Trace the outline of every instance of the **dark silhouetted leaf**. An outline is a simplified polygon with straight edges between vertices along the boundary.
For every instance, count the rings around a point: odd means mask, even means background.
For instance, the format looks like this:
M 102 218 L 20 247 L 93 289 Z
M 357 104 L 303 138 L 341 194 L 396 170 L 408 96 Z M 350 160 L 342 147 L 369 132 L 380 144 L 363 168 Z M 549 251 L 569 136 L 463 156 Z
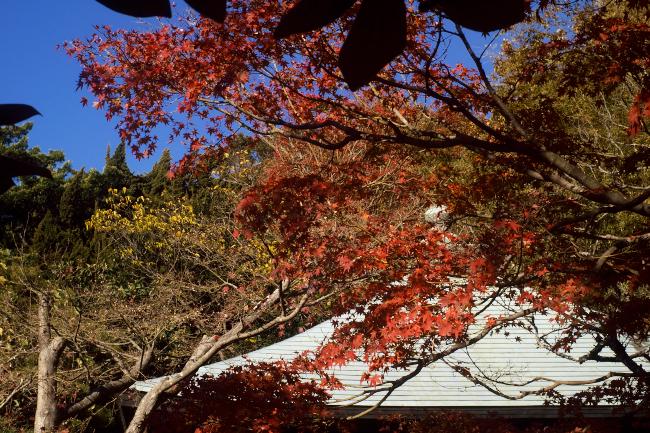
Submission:
M 111 9 L 117 12 L 136 17 L 150 17 L 157 16 L 170 18 L 172 16 L 170 4 L 168 0 L 97 0 L 98 2 Z
M 226 12 L 227 0 L 185 0 L 189 5 L 203 16 L 211 19 L 218 22 L 223 22 L 226 16 Z
M 52 174 L 47 168 L 43 167 L 37 159 L 30 157 L 26 155 L 18 157 L 16 156 L 0 155 L 0 193 L 4 192 L 14 185 L 12 178 L 20 176 L 30 176 L 34 175 L 43 177 L 52 178 Z
M 333 22 L 338 18 L 356 2 L 356 0 L 299 0 L 282 18 L 273 35 L 277 38 L 284 38 L 294 34 L 307 32 L 319 29 Z
M 530 10 L 530 1 L 524 0 L 497 0 L 487 1 L 465 0 L 422 0 L 419 6 L 420 11 L 426 11 L 437 10 L 444 13 L 451 20 L 460 25 L 469 29 L 485 33 L 497 30 L 504 29 L 524 20 L 527 14 Z
M 12 179 L 11 177 L 7 177 L 3 175 L 0 175 L 0 194 L 1 194 L 7 191 L 12 187 L 16 185 L 15 184 Z
M 40 114 L 36 109 L 29 105 L 23 104 L 0 104 L 0 125 L 12 125 L 25 120 L 35 115 Z
M 354 23 L 340 52 L 339 59 L 339 66 L 346 81 L 352 90 L 356 90 L 371 81 L 381 69 L 402 52 L 406 44 L 406 10 L 403 0 L 364 0 Z

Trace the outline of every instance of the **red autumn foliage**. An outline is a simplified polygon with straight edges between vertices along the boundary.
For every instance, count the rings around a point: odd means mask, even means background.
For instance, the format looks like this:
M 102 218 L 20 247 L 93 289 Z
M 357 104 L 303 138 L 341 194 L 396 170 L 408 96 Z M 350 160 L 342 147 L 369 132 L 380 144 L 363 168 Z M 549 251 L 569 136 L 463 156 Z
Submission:
M 346 32 L 354 29 L 354 17 L 345 15 L 339 25 L 277 43 L 272 33 L 285 7 L 259 0 L 235 0 L 223 27 L 209 21 L 182 20 L 145 33 L 101 28 L 89 41 L 68 43 L 67 50 L 83 65 L 80 84 L 90 89 L 109 118 L 116 118 L 121 136 L 140 157 L 156 148 L 158 126 L 168 126 L 170 139 L 190 145 L 191 166 L 205 154 L 218 155 L 234 135 L 244 130 L 269 144 L 275 152 L 262 182 L 243 199 L 236 210 L 244 233 L 274 231 L 281 240 L 274 248 L 274 274 L 309 289 L 314 298 L 332 299 L 332 314 L 359 313 L 338 326 L 333 339 L 302 367 L 317 371 L 360 357 L 370 367 L 365 379 L 374 384 L 388 368 L 421 366 L 436 362 L 495 330 L 504 329 L 534 312 L 546 312 L 562 325 L 562 333 L 548 349 L 568 358 L 577 337 L 590 334 L 597 343 L 588 360 L 603 360 L 605 347 L 636 379 L 648 376 L 640 361 L 648 352 L 630 352 L 622 343 L 644 341 L 650 332 L 648 285 L 650 189 L 620 161 L 643 157 L 646 147 L 634 144 L 617 159 L 573 133 L 557 107 L 561 98 L 578 94 L 609 95 L 631 78 L 641 93 L 631 104 L 630 131 L 642 135 L 647 104 L 647 29 L 633 13 L 612 18 L 610 9 L 588 1 L 584 10 L 570 3 L 560 10 L 580 24 L 571 36 L 545 37 L 534 46 L 517 48 L 524 59 L 514 73 L 497 86 L 489 78 L 484 63 L 463 30 L 431 15 L 407 14 L 405 50 L 398 60 L 380 74 L 371 86 L 353 94 L 346 90 L 336 67 Z M 559 76 L 560 90 L 553 98 L 529 101 L 524 84 L 546 81 Z M 490 316 L 478 336 L 469 332 L 479 312 L 496 301 L 508 305 L 510 314 Z M 473 67 L 448 64 L 443 57 L 447 46 L 466 48 Z M 422 216 L 431 204 L 445 209 L 443 217 L 427 222 Z M 648 404 L 639 393 L 628 399 L 620 393 L 621 404 Z
M 289 430 L 307 432 L 316 430 L 320 427 L 319 420 L 324 414 L 324 403 L 328 398 L 327 394 L 313 383 L 303 381 L 298 374 L 286 365 L 259 363 L 234 367 L 230 370 L 216 377 L 206 376 L 194 379 L 181 390 L 180 397 L 167 403 L 151 416 L 148 427 L 152 431 L 163 433 L 209 433 L 232 432 L 278 433 Z
M 406 37 L 406 9 L 404 0 L 364 0 L 361 4 L 339 57 L 339 65 L 345 80 L 352 90 L 356 90 L 375 78 L 376 74 L 404 50 Z M 524 20 L 531 11 L 531 0 L 494 0 L 488 3 L 457 0 L 452 1 L 436 0 L 432 1 L 422 0 L 419 8 L 421 12 L 433 10 L 444 13 L 446 17 L 465 27 L 486 33 L 491 31 L 504 29 Z M 337 20 L 354 8 L 355 0 L 297 0 L 282 16 L 274 32 L 275 38 L 284 38 L 295 34 L 317 30 Z M 171 17 L 171 9 L 168 0 L 154 0 L 135 2 L 119 0 L 97 0 L 115 11 L 138 17 L 158 16 Z M 222 23 L 226 17 L 228 0 L 185 0 L 189 5 L 202 16 Z M 540 0 L 538 11 L 546 7 L 550 0 Z

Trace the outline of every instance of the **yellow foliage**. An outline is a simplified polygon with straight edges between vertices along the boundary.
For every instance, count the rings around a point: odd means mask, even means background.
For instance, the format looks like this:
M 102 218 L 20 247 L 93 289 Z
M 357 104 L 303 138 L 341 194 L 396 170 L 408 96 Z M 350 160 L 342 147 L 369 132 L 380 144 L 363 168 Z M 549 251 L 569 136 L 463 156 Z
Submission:
M 108 209 L 98 209 L 86 223 L 86 228 L 101 233 L 111 233 L 131 237 L 136 236 L 142 238 L 146 250 L 150 252 L 158 251 L 168 246 L 169 242 L 182 237 L 197 224 L 197 219 L 191 205 L 175 201 L 166 201 L 159 205 L 154 205 L 151 200 L 142 196 L 136 198 L 127 194 L 126 190 L 110 189 L 107 201 Z M 133 254 L 132 246 L 124 245 L 120 254 L 125 257 Z
M 142 196 L 135 198 L 129 195 L 124 191 L 120 191 L 110 188 L 107 203 L 110 208 L 97 210 L 86 223 L 87 229 L 92 229 L 99 232 L 107 232 L 118 230 L 136 234 L 154 231 L 168 233 L 182 232 L 188 227 L 197 224 L 196 217 L 191 205 L 168 201 L 159 206 L 152 206 L 151 200 Z
M 106 234 L 117 242 L 112 243 L 121 259 L 129 260 L 130 265 L 147 266 L 154 262 L 159 263 L 161 257 L 169 258 L 173 263 L 172 255 L 186 262 L 199 262 L 207 257 L 211 260 L 222 256 L 221 265 L 231 262 L 238 275 L 270 275 L 273 269 L 273 257 L 276 252 L 272 242 L 256 238 L 249 239 L 233 238 L 234 221 L 221 220 L 210 221 L 197 216 L 191 206 L 179 199 L 170 199 L 155 203 L 145 197 L 133 197 L 124 190 L 110 189 L 105 209 L 98 209 L 86 223 L 87 229 Z

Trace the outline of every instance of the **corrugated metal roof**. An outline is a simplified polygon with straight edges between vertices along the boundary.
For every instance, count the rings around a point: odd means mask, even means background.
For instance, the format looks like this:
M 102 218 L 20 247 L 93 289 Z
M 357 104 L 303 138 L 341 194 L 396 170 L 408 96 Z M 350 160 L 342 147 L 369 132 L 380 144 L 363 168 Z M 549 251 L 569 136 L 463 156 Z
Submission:
M 566 381 L 594 379 L 612 372 L 629 373 L 621 363 L 589 361 L 580 364 L 552 353 L 539 346 L 537 335 L 548 334 L 551 340 L 560 327 L 548 316 L 537 314 L 533 318 L 537 333 L 523 327 L 511 327 L 504 331 L 491 333 L 477 343 L 446 358 L 447 363 L 439 361 L 427 367 L 419 374 L 394 391 L 382 405 L 382 412 L 393 412 L 402 408 L 416 410 L 431 408 L 447 409 L 470 408 L 477 410 L 493 411 L 498 408 L 510 411 L 511 415 L 540 412 L 545 402 L 544 396 L 532 394 L 516 400 L 508 400 L 470 381 L 454 370 L 450 365 L 458 365 L 469 368 L 475 375 L 481 372 L 490 377 L 498 378 L 499 383 L 491 382 L 490 386 L 509 396 L 517 396 L 523 391 L 533 391 L 551 383 L 540 381 L 523 386 L 516 386 L 503 383 L 522 383 L 537 377 L 543 377 Z M 327 321 L 302 333 L 274 344 L 246 354 L 202 367 L 197 374 L 218 375 L 229 367 L 249 362 L 291 360 L 304 351 L 315 349 L 332 334 L 334 327 L 332 321 Z M 353 362 L 345 366 L 328 371 L 346 385 L 346 389 L 332 391 L 331 405 L 340 406 L 359 393 L 361 375 L 368 369 L 364 362 Z M 596 344 L 591 336 L 583 336 L 574 344 L 570 355 L 576 357 L 588 353 Z M 555 390 L 566 397 L 586 389 L 587 385 L 561 385 Z M 378 402 L 384 396 L 382 391 L 355 405 L 361 410 Z M 132 387 L 146 393 L 160 378 L 138 382 Z M 394 380 L 404 375 L 407 371 L 389 371 L 385 376 L 385 380 Z M 487 315 L 495 316 L 495 307 L 482 315 L 483 321 Z M 608 350 L 603 350 L 602 356 L 612 355 Z M 310 375 L 304 375 L 305 379 L 316 378 Z M 501 312 L 505 311 L 505 307 L 497 307 Z

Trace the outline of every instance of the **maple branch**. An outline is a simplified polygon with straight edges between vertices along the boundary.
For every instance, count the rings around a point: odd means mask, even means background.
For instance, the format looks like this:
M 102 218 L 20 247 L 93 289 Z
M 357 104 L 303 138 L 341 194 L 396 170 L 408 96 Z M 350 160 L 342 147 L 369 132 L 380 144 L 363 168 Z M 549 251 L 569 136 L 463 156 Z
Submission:
M 467 347 L 476 343 L 488 335 L 491 331 L 500 326 L 528 315 L 537 311 L 537 308 L 529 308 L 498 319 L 497 319 L 491 324 L 486 326 L 479 332 L 465 341 L 456 343 L 443 351 L 433 355 L 427 362 L 428 365 L 451 354 L 459 350 Z
M 338 288 L 327 294 L 313 300 L 307 303 L 306 306 L 310 306 L 318 304 L 326 300 L 338 295 L 345 290 L 347 290 L 347 288 Z
M 518 387 L 524 387 L 539 382 L 551 382 L 548 386 L 532 390 L 521 391 L 516 395 L 507 394 L 488 384 L 474 375 L 466 368 L 458 367 L 463 370 L 461 374 L 475 384 L 483 387 L 496 395 L 509 400 L 520 400 L 531 395 L 543 395 L 563 385 L 590 385 L 603 382 L 613 377 L 633 377 L 632 373 L 613 372 L 609 372 L 601 376 L 592 379 L 576 380 L 558 380 L 542 376 L 538 376 L 526 381 L 518 383 L 512 382 L 496 381 L 489 378 L 485 377 L 486 380 L 504 385 Z
M 580 363 L 583 363 L 588 360 L 593 360 L 599 362 L 623 362 L 618 356 L 603 356 L 599 354 L 605 346 L 602 342 L 596 345 L 590 352 L 582 356 L 576 360 Z M 628 355 L 630 359 L 641 358 L 645 358 L 650 352 L 650 347 L 649 349 L 643 350 L 638 351 L 632 354 Z
M 452 365 L 445 360 L 444 362 L 473 383 L 482 387 L 498 396 L 511 400 L 517 400 L 522 399 L 530 395 L 540 395 L 545 394 L 563 385 L 586 385 L 604 382 L 613 377 L 636 377 L 635 373 L 613 372 L 609 372 L 606 374 L 592 379 L 580 380 L 558 380 L 541 376 L 537 376 L 526 381 L 520 382 L 505 381 L 489 377 L 472 361 L 475 367 L 477 368 L 481 378 L 470 371 L 467 367 L 463 367 L 459 365 Z M 534 390 L 522 391 L 517 395 L 512 395 L 504 393 L 497 388 L 488 384 L 487 382 L 499 385 L 522 387 L 530 385 L 534 383 L 543 381 L 552 383 L 548 386 Z M 581 363 L 588 359 L 596 359 L 598 356 L 593 354 L 601 351 L 604 345 L 598 344 L 590 353 L 578 359 L 573 358 L 569 356 L 561 356 L 564 358 L 576 361 Z M 612 362 L 609 358 L 605 361 Z M 560 355 L 550 349 L 553 353 Z
M 631 371 L 638 376 L 647 376 L 648 374 L 641 365 L 635 362 L 627 352 L 625 347 L 618 339 L 615 335 L 608 335 L 605 341 L 607 345 L 614 353 L 619 360 Z
M 289 286 L 289 280 L 288 278 L 284 278 L 281 282 L 281 283 L 278 289 L 279 291 L 279 300 L 281 312 L 281 313 L 284 317 L 286 314 L 285 298 L 284 295 Z
M 461 26 L 457 24 L 456 25 L 457 34 L 465 46 L 468 53 L 476 66 L 480 76 L 490 95 L 495 102 L 499 110 L 509 121 L 513 126 L 523 137 L 528 139 L 529 135 L 517 119 L 508 108 L 501 98 L 499 96 L 493 87 L 487 75 L 480 59 L 475 53 L 471 45 L 467 39 Z
M 534 158 L 550 165 L 580 183 L 581 187 L 570 182 L 556 173 L 545 174 L 528 168 L 525 172 L 534 179 L 552 182 L 593 202 L 610 205 L 606 207 L 596 209 L 574 220 L 569 221 L 577 222 L 600 213 L 613 213 L 623 211 L 631 211 L 644 216 L 650 216 L 650 205 L 644 204 L 645 200 L 650 197 L 650 187 L 635 197 L 629 199 L 621 192 L 608 188 L 559 155 L 550 151 L 543 150 L 531 154 Z M 557 225 L 565 225 L 569 223 L 561 223 Z
M 458 342 L 426 359 L 420 359 L 409 365 L 415 366 L 414 370 L 396 380 L 390 381 L 386 381 L 383 385 L 388 384 L 388 387 L 379 387 L 372 389 L 366 389 L 356 396 L 351 397 L 350 399 L 361 398 L 345 405 L 348 406 L 353 405 L 368 398 L 372 395 L 382 392 L 386 392 L 379 401 L 363 411 L 347 418 L 350 419 L 355 419 L 366 415 L 374 410 L 387 400 L 390 395 L 398 388 L 421 372 L 423 368 L 436 362 L 444 359 L 457 351 L 472 345 L 479 341 L 490 333 L 494 329 L 507 323 L 525 316 L 538 310 L 534 308 L 529 308 L 498 319 L 491 324 L 486 326 L 479 332 L 470 338 L 462 342 Z
M 456 109 L 474 124 L 501 142 L 497 143 L 492 142 L 456 143 L 468 147 L 477 147 L 488 151 L 501 152 L 512 152 L 531 157 L 556 169 L 580 183 L 584 188 L 584 190 L 555 174 L 544 176 L 532 169 L 527 173 L 540 180 L 549 180 L 571 191 L 579 194 L 595 202 L 617 206 L 622 210 L 629 210 L 644 216 L 650 216 L 650 205 L 644 205 L 643 201 L 650 196 L 650 189 L 629 200 L 623 193 L 608 188 L 593 178 L 589 176 L 577 166 L 572 164 L 558 154 L 541 147 L 537 149 L 526 146 L 505 136 L 486 125 L 477 118 L 455 98 L 446 96 L 434 91 L 423 89 L 415 86 L 386 79 L 380 77 L 378 81 L 391 86 L 420 93 L 427 93 L 449 105 L 451 109 Z M 501 101 L 502 109 L 509 113 L 505 105 L 493 89 L 495 101 Z M 408 141 L 407 144 L 423 147 L 419 142 Z M 505 114 L 508 118 L 515 121 L 514 116 Z M 519 132 L 526 136 L 526 132 L 522 128 Z M 487 85 L 491 86 L 488 79 Z M 429 147 L 438 147 L 434 145 Z
M 316 123 L 312 123 L 294 124 L 279 118 L 266 118 L 256 114 L 240 106 L 233 101 L 226 99 L 229 105 L 242 114 L 261 123 L 277 126 L 283 126 L 293 130 L 301 131 L 303 130 L 307 131 L 320 129 L 328 127 L 333 127 L 347 134 L 344 139 L 334 143 L 330 142 L 325 142 L 301 135 L 287 133 L 278 129 L 270 132 L 256 129 L 250 125 L 243 123 L 240 118 L 234 116 L 229 112 L 216 108 L 221 112 L 225 114 L 252 132 L 258 133 L 263 135 L 276 134 L 300 140 L 316 146 L 330 150 L 337 150 L 342 148 L 352 141 L 359 140 L 363 138 L 357 130 L 332 120 Z
M 394 391 L 409 380 L 416 376 L 421 372 L 424 367 L 424 363 L 418 363 L 415 369 L 411 372 L 405 375 L 400 378 L 393 381 L 387 381 L 390 385 L 386 392 L 376 403 L 365 410 L 352 416 L 347 417 L 349 420 L 361 418 L 376 409 L 387 400 Z M 377 390 L 373 394 L 384 391 L 382 390 Z M 373 395 L 371 393 L 367 396 Z
M 627 245 L 632 245 L 641 242 L 650 240 L 650 232 L 638 235 L 623 236 L 619 236 L 606 234 L 598 234 L 588 233 L 582 230 L 574 230 L 562 229 L 561 233 L 567 234 L 572 236 L 585 238 L 597 240 L 610 241 Z
M 447 104 L 453 110 L 460 113 L 481 130 L 498 139 L 505 142 L 506 138 L 502 134 L 479 119 L 473 114 L 469 108 L 465 106 L 456 98 L 452 96 L 446 96 L 430 88 L 424 88 L 408 83 L 399 82 L 381 77 L 377 77 L 377 81 L 389 86 L 416 93 L 430 96 Z M 446 89 L 444 85 L 435 80 L 434 83 L 441 87 Z
M 608 259 L 618 250 L 618 246 L 611 246 L 600 256 L 594 266 L 593 270 L 596 272 L 600 271 Z
M 338 142 L 327 142 L 277 129 L 274 133 L 303 141 L 328 150 L 337 150 L 341 149 L 351 142 L 359 140 L 366 140 L 370 142 L 381 142 L 395 144 L 407 144 L 426 149 L 439 149 L 459 146 L 480 148 L 491 151 L 504 152 L 521 152 L 525 149 L 511 144 L 503 144 L 485 140 L 458 132 L 452 137 L 442 137 L 438 134 L 433 134 L 427 131 L 414 130 L 406 125 L 394 125 L 397 135 L 389 135 L 365 132 L 337 121 L 330 119 L 320 122 L 293 123 L 280 118 L 269 118 L 254 113 L 226 98 L 226 102 L 235 109 L 246 116 L 259 122 L 287 128 L 294 131 L 311 131 L 331 127 L 347 135 Z M 402 132 L 403 129 L 410 130 L 419 136 L 408 135 Z M 255 129 L 250 129 L 254 132 L 266 133 Z M 221 111 L 225 114 L 232 116 L 227 111 Z M 236 119 L 240 124 L 242 119 Z M 250 125 L 244 125 L 249 129 Z
M 380 385 L 371 389 L 364 389 L 358 394 L 354 395 L 344 398 L 335 400 L 337 403 L 348 402 L 340 406 L 347 407 L 356 405 L 366 400 L 376 394 L 380 392 L 388 391 L 391 387 L 383 387 Z M 346 385 L 346 387 L 352 387 L 359 388 L 359 386 Z
M 585 191 L 584 189 L 555 172 L 548 174 L 544 174 L 540 171 L 531 169 L 526 169 L 525 173 L 535 180 L 554 183 L 559 186 L 569 191 L 573 192 L 582 196 Z
M 462 105 L 456 97 L 443 95 L 437 92 L 383 78 L 377 78 L 380 83 L 418 93 L 434 92 L 430 95 L 439 99 L 460 112 L 470 121 L 496 138 L 497 142 L 484 140 L 457 132 L 453 137 L 442 137 L 438 134 L 430 135 L 430 131 L 416 130 L 406 122 L 402 124 L 374 120 L 392 128 L 395 134 L 390 135 L 367 132 L 331 119 L 320 122 L 311 122 L 295 123 L 279 118 L 271 118 L 255 114 L 225 97 L 225 102 L 246 116 L 264 124 L 284 127 L 296 131 L 310 131 L 332 127 L 346 135 L 342 140 L 331 142 L 279 130 L 274 132 L 289 138 L 297 139 L 330 150 L 341 149 L 351 142 L 359 140 L 397 144 L 407 144 L 426 149 L 462 146 L 470 149 L 477 148 L 492 152 L 511 152 L 531 157 L 552 167 L 580 183 L 582 188 L 570 182 L 557 173 L 543 174 L 534 170 L 527 170 L 528 174 L 539 180 L 549 181 L 595 202 L 616 206 L 623 210 L 629 210 L 645 216 L 650 216 L 650 205 L 644 205 L 643 201 L 650 196 L 650 188 L 630 200 L 618 191 L 609 189 L 561 156 L 542 147 L 537 149 L 526 146 L 505 136 L 488 126 Z M 265 133 L 242 123 L 246 127 L 254 132 Z M 301 97 L 308 98 L 295 89 L 290 89 Z M 352 114 L 364 116 L 366 114 L 356 111 Z M 203 100 L 203 102 L 215 104 L 215 101 Z M 331 104 L 332 100 L 319 101 Z M 350 107 L 340 107 L 350 112 Z M 271 79 L 282 82 L 276 76 Z M 242 119 L 236 119 L 240 124 Z M 226 111 L 221 111 L 230 116 Z
M 529 156 L 547 164 L 579 182 L 583 187 L 579 187 L 556 173 L 544 175 L 534 170 L 526 170 L 528 174 L 539 180 L 549 181 L 595 202 L 617 206 L 622 210 L 628 210 L 650 217 L 650 205 L 642 204 L 650 195 L 650 187 L 633 199 L 628 199 L 622 193 L 608 188 L 556 153 L 542 148 L 538 150 L 525 146 L 502 135 L 486 125 L 461 105 L 456 98 L 436 93 L 433 96 L 460 110 L 462 114 L 476 125 L 484 129 L 501 142 L 488 141 L 456 132 L 455 137 L 441 137 L 437 134 L 433 137 L 427 137 L 427 132 L 413 129 L 408 124 L 400 125 L 394 124 L 390 125 L 397 134 L 393 136 L 364 132 L 352 127 L 330 119 L 319 123 L 308 123 L 296 124 L 278 118 L 274 119 L 265 118 L 238 107 L 245 114 L 259 121 L 286 127 L 293 130 L 312 130 L 333 127 L 346 134 L 346 138 L 338 142 L 328 143 L 295 134 L 286 134 L 290 137 L 302 140 L 320 147 L 332 150 L 340 149 L 352 141 L 364 139 L 365 140 L 398 144 L 407 144 L 426 149 L 462 146 L 469 148 L 473 147 L 493 152 L 512 152 Z M 379 77 L 379 82 L 407 90 L 423 92 L 423 89 Z M 403 129 L 416 134 L 416 136 L 405 134 Z M 500 101 L 500 97 L 494 93 L 495 99 Z M 501 105 L 508 111 L 502 100 Z M 491 86 L 488 80 L 486 85 Z
M 539 335 L 536 331 L 534 335 L 539 345 L 555 355 L 562 358 L 581 364 L 587 361 L 608 362 L 615 362 L 624 363 L 624 358 L 618 356 L 602 356 L 600 354 L 605 347 L 609 347 L 607 343 L 603 341 L 602 337 L 599 335 L 595 336 L 596 342 L 594 347 L 587 353 L 579 357 L 575 357 L 568 354 L 560 352 L 547 340 L 546 336 L 550 334 L 550 332 L 544 335 Z M 630 360 L 637 358 L 646 358 L 650 352 L 650 348 L 645 348 L 647 349 L 640 350 L 632 354 L 628 354 L 625 350 L 626 357 Z M 581 326 L 588 328 L 590 328 L 584 321 Z M 597 329 L 595 332 L 602 335 L 602 331 Z
M 428 89 L 430 89 L 430 79 L 431 75 L 429 71 L 431 67 L 433 60 L 436 56 L 441 45 L 442 41 L 442 25 L 439 25 L 436 31 L 436 36 L 437 34 L 436 40 L 434 46 L 429 55 L 425 64 L 424 70 L 425 86 Z
M 564 227 L 589 220 L 594 218 L 601 214 L 612 213 L 616 213 L 620 211 L 613 206 L 602 206 L 604 207 L 595 208 L 581 214 L 568 218 L 562 220 L 554 224 L 549 228 L 549 232 L 553 233 L 557 231 L 563 230 Z

